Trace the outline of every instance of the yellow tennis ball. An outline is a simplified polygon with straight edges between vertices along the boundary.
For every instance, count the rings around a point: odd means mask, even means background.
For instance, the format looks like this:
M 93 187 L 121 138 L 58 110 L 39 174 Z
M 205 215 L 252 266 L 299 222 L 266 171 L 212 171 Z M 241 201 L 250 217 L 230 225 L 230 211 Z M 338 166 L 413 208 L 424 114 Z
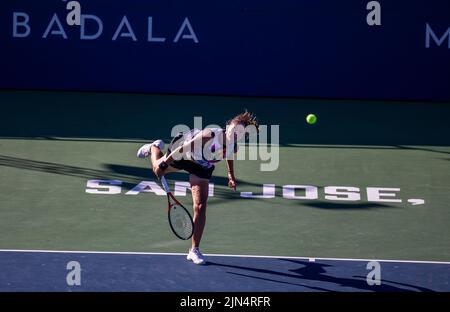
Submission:
M 306 118 L 306 120 L 309 124 L 313 124 L 316 123 L 317 119 L 317 117 L 313 114 L 309 114 Z

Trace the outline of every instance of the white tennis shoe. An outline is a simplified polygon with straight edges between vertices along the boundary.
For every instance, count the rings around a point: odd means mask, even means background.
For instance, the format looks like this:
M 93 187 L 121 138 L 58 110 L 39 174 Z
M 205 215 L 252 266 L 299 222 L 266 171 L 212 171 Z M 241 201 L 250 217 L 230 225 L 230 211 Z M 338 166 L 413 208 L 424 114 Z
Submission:
M 194 264 L 201 265 L 205 264 L 206 261 L 205 258 L 198 248 L 192 248 L 194 249 L 190 249 L 188 254 L 187 256 L 187 260 L 189 260 L 193 262 Z
M 141 158 L 145 158 L 151 155 L 151 146 L 153 146 L 153 145 L 157 147 L 161 150 L 164 148 L 164 142 L 161 140 L 157 140 L 153 142 L 152 143 L 141 146 L 137 153 L 137 157 Z

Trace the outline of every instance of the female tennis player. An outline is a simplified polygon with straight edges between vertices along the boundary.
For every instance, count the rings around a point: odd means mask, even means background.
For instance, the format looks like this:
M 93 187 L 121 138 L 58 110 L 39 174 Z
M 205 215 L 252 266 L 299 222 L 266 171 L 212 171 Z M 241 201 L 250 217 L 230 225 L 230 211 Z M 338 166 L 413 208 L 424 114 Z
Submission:
M 157 140 L 150 144 L 143 145 L 137 152 L 137 157 L 144 158 L 150 156 L 152 168 L 155 174 L 160 177 L 172 172 L 183 170 L 189 173 L 189 179 L 193 201 L 194 217 L 193 215 L 194 229 L 191 246 L 187 258 L 197 264 L 205 264 L 205 259 L 199 248 L 206 221 L 206 210 L 209 188 L 209 181 L 215 168 L 214 163 L 226 159 L 227 166 L 228 186 L 236 191 L 236 182 L 233 163 L 232 154 L 237 152 L 237 142 L 244 138 L 246 127 L 254 126 L 258 132 L 258 122 L 253 114 L 247 111 L 236 116 L 227 122 L 225 129 L 219 128 L 193 129 L 185 133 L 180 133 L 173 139 L 169 145 L 167 153 L 163 156 L 164 141 Z

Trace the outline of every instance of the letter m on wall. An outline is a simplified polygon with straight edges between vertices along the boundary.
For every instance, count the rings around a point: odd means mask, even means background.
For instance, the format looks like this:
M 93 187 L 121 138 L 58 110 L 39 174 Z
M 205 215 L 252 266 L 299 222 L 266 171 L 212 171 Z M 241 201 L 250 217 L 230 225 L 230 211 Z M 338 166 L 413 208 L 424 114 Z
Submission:
M 450 50 L 450 26 L 444 34 L 440 37 L 436 34 L 428 23 L 426 23 L 426 31 L 425 46 L 426 48 L 430 48 L 431 44 L 431 40 L 433 40 L 437 46 L 441 46 L 447 39 L 447 45 Z

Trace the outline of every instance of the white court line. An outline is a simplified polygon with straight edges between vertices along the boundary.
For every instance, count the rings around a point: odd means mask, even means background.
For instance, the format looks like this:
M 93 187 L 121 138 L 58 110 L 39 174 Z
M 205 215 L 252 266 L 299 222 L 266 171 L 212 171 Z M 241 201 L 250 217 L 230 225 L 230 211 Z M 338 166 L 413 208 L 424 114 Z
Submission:
M 295 259 L 306 260 L 310 261 L 311 259 L 318 260 L 343 261 L 351 261 L 368 262 L 372 261 L 385 262 L 401 263 L 434 264 L 441 264 L 450 265 L 450 262 L 436 261 L 404 260 L 382 259 L 368 259 L 346 258 L 332 258 L 310 257 L 277 256 L 248 255 L 241 255 L 219 254 L 205 254 L 205 256 L 214 257 L 231 257 L 254 258 L 283 259 Z M 106 251 L 76 251 L 54 250 L 33 250 L 11 249 L 0 249 L 0 252 L 10 252 L 33 253 L 58 253 L 81 254 L 108 254 L 131 255 L 152 255 L 175 256 L 186 256 L 186 253 L 171 253 L 149 252 L 128 252 Z

